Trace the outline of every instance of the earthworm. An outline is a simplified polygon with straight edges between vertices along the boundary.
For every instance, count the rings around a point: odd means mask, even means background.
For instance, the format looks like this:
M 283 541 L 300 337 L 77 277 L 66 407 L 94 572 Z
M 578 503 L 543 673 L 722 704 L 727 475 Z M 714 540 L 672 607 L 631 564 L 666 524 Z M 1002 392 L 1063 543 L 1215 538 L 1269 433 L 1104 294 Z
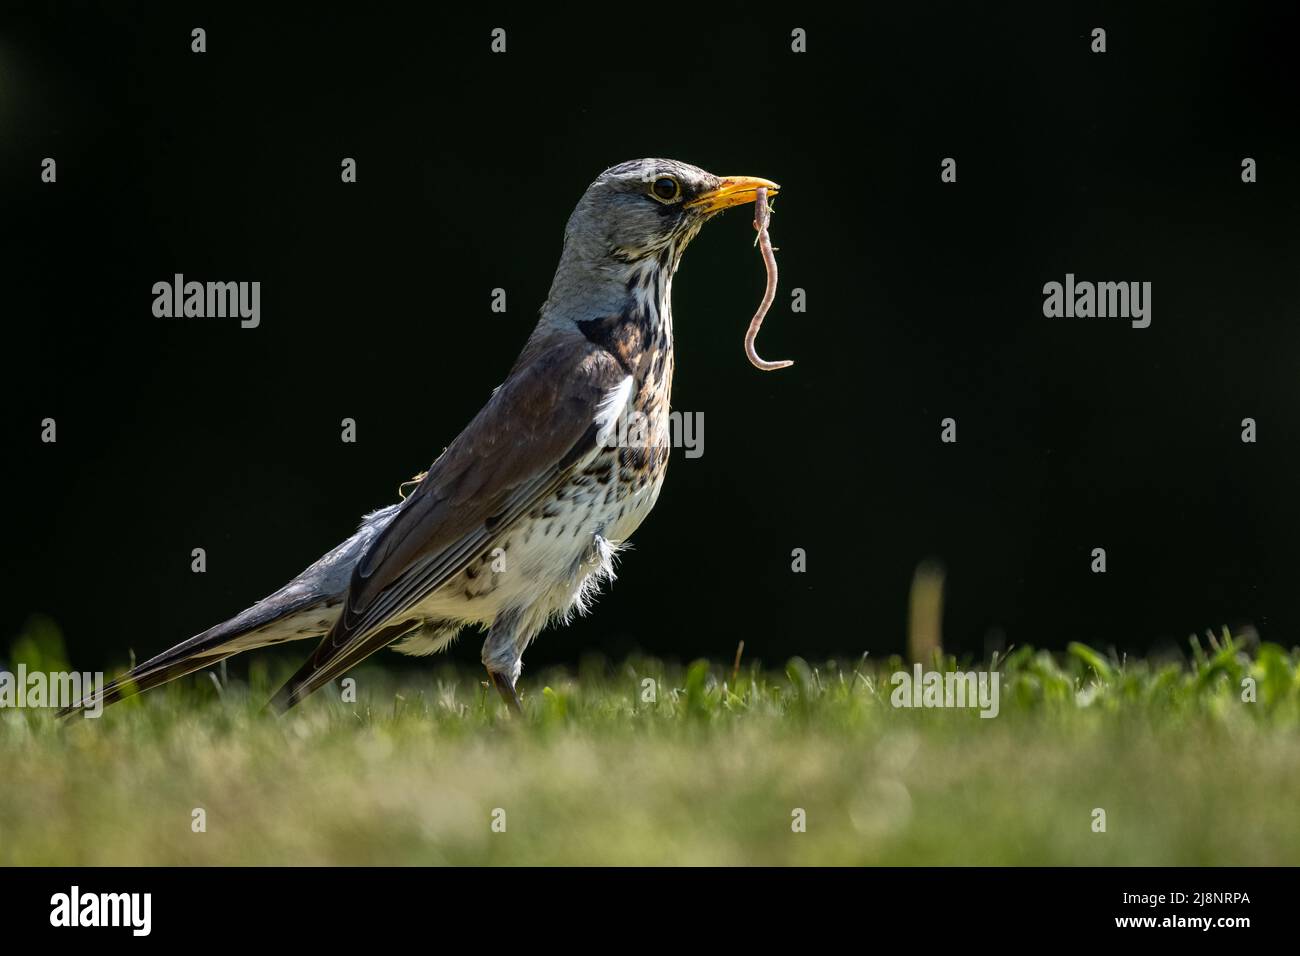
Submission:
M 764 296 L 749 325 L 744 342 L 746 355 L 752 365 L 761 370 L 770 371 L 788 367 L 794 363 L 790 360 L 769 361 L 761 358 L 756 352 L 754 343 L 763 321 L 774 300 L 777 288 L 778 270 L 768 230 L 770 215 L 766 187 L 756 189 L 754 226 L 758 233 L 757 240 L 766 267 L 767 281 Z

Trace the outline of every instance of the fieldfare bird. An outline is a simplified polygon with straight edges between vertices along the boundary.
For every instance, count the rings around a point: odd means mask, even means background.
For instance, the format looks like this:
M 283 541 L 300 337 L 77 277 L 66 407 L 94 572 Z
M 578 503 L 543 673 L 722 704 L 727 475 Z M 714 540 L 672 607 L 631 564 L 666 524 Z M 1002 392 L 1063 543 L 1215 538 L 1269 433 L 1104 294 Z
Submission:
M 276 695 L 271 705 L 283 712 L 388 644 L 407 654 L 428 655 L 445 648 L 467 624 L 488 628 L 481 659 L 506 704 L 519 711 L 516 686 L 524 650 L 548 623 L 584 612 L 601 586 L 614 578 L 615 555 L 657 502 L 669 452 L 669 404 L 674 361 L 670 285 L 685 248 L 709 218 L 729 207 L 754 201 L 760 187 L 775 195 L 777 184 L 754 177 L 719 177 L 683 162 L 645 158 L 608 168 L 587 189 L 567 222 L 560 261 L 538 322 L 504 382 L 401 502 L 367 515 L 356 533 L 279 590 L 226 621 L 140 664 L 103 689 L 107 704 L 258 647 L 324 636 L 312 655 Z M 619 426 L 635 416 L 642 441 L 618 443 Z

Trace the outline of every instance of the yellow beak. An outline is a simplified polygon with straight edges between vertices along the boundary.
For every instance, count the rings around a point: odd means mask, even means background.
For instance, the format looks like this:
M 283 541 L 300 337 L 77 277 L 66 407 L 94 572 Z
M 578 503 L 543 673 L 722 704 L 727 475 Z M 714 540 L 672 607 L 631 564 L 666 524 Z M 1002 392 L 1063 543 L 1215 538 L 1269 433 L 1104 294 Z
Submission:
M 756 199 L 756 191 L 760 188 L 767 188 L 769 197 L 776 195 L 780 188 L 778 184 L 762 178 L 742 176 L 723 177 L 717 188 L 702 194 L 685 204 L 685 208 L 699 208 L 706 213 L 713 213 L 734 206 L 752 202 Z

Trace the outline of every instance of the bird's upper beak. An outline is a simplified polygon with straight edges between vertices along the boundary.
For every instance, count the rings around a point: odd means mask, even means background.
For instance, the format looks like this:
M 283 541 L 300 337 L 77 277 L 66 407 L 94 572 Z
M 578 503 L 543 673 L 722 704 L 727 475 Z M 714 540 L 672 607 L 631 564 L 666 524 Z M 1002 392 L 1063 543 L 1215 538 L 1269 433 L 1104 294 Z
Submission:
M 729 176 L 722 178 L 718 187 L 702 194 L 684 204 L 686 208 L 697 208 L 704 213 L 713 213 L 734 206 L 752 202 L 756 199 L 757 189 L 766 188 L 770 197 L 775 195 L 780 189 L 778 184 L 762 178 L 742 176 Z

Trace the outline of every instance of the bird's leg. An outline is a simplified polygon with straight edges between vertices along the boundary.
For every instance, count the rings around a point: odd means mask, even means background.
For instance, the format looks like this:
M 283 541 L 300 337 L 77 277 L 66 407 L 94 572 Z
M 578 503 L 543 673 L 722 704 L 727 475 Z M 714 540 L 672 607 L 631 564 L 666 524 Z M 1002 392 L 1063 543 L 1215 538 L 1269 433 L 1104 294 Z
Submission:
M 506 705 L 518 716 L 523 716 L 521 703 L 513 682 L 506 675 L 489 669 L 489 676 Z
M 515 686 L 522 668 L 520 651 L 516 641 L 519 631 L 522 614 L 517 610 L 503 612 L 496 617 L 484 642 L 481 658 L 495 687 L 508 707 L 522 717 L 522 706 Z

